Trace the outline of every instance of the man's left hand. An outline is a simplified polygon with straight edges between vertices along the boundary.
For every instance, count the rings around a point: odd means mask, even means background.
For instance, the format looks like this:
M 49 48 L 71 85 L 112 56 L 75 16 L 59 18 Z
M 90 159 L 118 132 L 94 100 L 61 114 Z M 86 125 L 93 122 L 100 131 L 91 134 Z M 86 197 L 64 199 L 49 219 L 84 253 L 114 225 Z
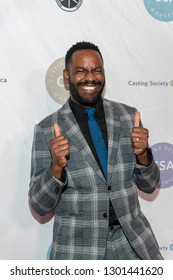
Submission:
M 140 127 L 140 112 L 135 112 L 134 119 L 134 126 L 131 133 L 131 140 L 134 151 L 134 152 L 138 158 L 138 159 L 141 163 L 145 165 L 148 164 L 148 154 L 147 149 L 149 145 L 148 143 L 149 135 L 148 129 Z

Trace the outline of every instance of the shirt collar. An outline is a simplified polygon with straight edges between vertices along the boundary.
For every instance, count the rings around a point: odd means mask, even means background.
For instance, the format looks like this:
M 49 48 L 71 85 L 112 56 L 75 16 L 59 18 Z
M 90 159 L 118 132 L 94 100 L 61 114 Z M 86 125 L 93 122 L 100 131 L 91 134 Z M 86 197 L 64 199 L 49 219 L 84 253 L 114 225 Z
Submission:
M 85 107 L 81 106 L 80 104 L 76 103 L 70 98 L 69 100 L 69 104 L 75 116 L 79 119 L 83 119 L 85 112 Z M 99 118 L 100 117 L 104 115 L 103 105 L 103 102 L 102 97 L 96 105 L 95 104 L 96 110 L 96 114 Z

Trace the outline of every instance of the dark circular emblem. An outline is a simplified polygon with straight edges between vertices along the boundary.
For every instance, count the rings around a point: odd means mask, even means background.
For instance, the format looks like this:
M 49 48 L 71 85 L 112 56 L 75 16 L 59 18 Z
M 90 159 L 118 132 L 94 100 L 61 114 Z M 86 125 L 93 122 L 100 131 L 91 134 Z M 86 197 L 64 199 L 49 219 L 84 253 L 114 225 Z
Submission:
M 64 11 L 71 12 L 72 12 L 78 9 L 81 5 L 83 1 L 84 0 L 56 0 L 56 2 L 60 8 L 64 10 Z

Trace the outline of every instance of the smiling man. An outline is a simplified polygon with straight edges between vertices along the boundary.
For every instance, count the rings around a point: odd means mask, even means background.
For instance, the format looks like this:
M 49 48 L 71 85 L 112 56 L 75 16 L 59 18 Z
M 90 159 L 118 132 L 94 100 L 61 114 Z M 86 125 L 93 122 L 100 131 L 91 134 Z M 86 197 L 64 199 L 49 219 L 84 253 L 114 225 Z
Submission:
M 153 158 L 151 150 L 148 146 L 148 140 L 149 134 L 147 129 L 142 127 L 140 119 L 140 113 L 130 106 L 107 100 L 102 96 L 105 84 L 105 78 L 103 58 L 98 47 L 88 42 L 78 42 L 67 51 L 65 59 L 64 84 L 70 92 L 70 97 L 60 109 L 40 122 L 35 128 L 32 155 L 31 178 L 29 196 L 29 203 L 32 215 L 41 221 L 39 217 L 45 217 L 45 222 L 54 216 L 54 223 L 52 245 L 50 259 L 66 259 L 70 260 L 83 259 L 114 259 L 118 260 L 129 259 L 162 259 L 157 242 L 147 219 L 141 212 L 137 193 L 137 188 L 146 193 L 152 193 L 155 189 L 159 182 L 160 176 L 159 170 Z

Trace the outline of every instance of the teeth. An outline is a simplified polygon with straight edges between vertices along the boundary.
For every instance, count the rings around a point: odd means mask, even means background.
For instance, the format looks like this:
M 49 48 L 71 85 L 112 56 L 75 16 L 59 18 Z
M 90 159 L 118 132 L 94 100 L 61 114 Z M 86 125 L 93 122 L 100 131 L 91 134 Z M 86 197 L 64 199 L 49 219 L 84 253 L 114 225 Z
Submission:
M 84 89 L 95 89 L 95 86 L 83 86 Z

